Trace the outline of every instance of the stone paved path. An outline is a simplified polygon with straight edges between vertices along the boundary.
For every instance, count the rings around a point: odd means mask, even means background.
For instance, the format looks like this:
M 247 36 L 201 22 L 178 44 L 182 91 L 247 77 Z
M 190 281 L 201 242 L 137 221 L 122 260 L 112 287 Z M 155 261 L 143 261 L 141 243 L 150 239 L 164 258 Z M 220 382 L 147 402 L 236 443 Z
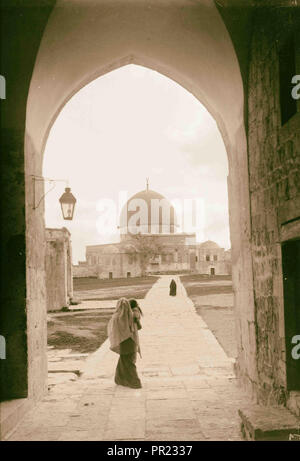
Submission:
M 109 350 L 107 341 L 93 354 L 86 360 L 81 378 L 58 384 L 53 387 L 45 399 L 36 406 L 25 418 L 8 440 L 187 440 L 241 440 L 237 411 L 241 403 L 247 403 L 238 388 L 232 369 L 232 363 L 202 319 L 195 312 L 194 307 L 179 279 L 175 277 L 178 288 L 176 297 L 169 297 L 168 288 L 171 278 L 163 275 L 151 289 L 141 304 L 144 311 L 143 328 L 140 332 L 142 355 L 137 364 L 144 387 L 138 391 L 115 385 L 113 381 L 114 372 L 118 356 Z

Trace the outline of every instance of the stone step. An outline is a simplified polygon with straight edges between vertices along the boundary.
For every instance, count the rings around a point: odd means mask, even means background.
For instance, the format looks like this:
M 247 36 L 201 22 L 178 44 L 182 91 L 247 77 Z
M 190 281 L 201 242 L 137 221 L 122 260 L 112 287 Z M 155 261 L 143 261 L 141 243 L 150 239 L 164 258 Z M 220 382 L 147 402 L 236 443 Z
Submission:
M 63 373 L 57 372 L 50 372 L 48 375 L 48 387 L 52 387 L 59 384 L 65 383 L 71 381 L 75 381 L 79 378 L 78 377 L 75 373 L 71 372 L 61 372 Z
M 81 361 L 77 360 L 75 361 L 71 361 L 49 362 L 48 365 L 48 373 L 67 372 L 72 372 L 78 374 L 80 374 L 84 365 L 85 364 Z
M 33 401 L 27 398 L 20 398 L 22 399 L 17 399 L 6 401 L 0 403 L 0 440 L 4 440 L 8 437 L 10 433 L 16 426 L 21 420 L 26 413 L 30 410 L 33 405 Z
M 254 405 L 250 405 L 250 406 L 240 409 L 239 414 L 241 421 L 241 429 L 245 439 L 251 441 L 286 441 L 290 439 L 290 434 L 300 434 L 300 419 L 295 416 L 284 407 L 277 407 Z
M 65 360 L 84 360 L 90 355 L 87 353 L 75 353 L 73 354 L 65 354 L 54 356 L 50 356 L 48 360 L 51 361 L 55 362 Z

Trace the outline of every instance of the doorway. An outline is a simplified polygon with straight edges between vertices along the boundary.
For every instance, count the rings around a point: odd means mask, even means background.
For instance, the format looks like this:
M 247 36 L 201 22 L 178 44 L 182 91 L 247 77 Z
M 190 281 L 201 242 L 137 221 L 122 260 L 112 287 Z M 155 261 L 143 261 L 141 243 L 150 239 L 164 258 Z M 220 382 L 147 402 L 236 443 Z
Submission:
M 179 83 L 201 101 L 216 120 L 222 134 L 228 155 L 230 168 L 228 179 L 229 197 L 231 204 L 231 231 L 235 237 L 233 252 L 236 256 L 233 271 L 242 288 L 236 291 L 237 336 L 241 338 L 239 365 L 241 373 L 255 379 L 255 350 L 248 356 L 247 344 L 255 345 L 254 331 L 243 328 L 242 318 L 247 315 L 252 318 L 253 302 L 253 281 L 251 271 L 243 271 L 244 266 L 251 267 L 251 258 L 249 232 L 250 226 L 250 213 L 247 178 L 248 174 L 247 146 L 243 115 L 244 103 L 243 81 L 232 41 L 215 4 L 208 8 L 205 3 L 187 5 L 184 14 L 187 22 L 183 25 L 181 4 L 176 2 L 167 8 L 159 3 L 149 10 L 146 4 L 137 9 L 134 1 L 116 7 L 112 4 L 109 14 L 104 13 L 102 2 L 97 2 L 97 15 L 94 8 L 81 8 L 84 2 L 80 2 L 80 24 L 78 24 L 78 9 L 66 4 L 56 7 L 41 41 L 38 32 L 32 41 L 40 52 L 34 65 L 34 55 L 26 62 L 30 92 L 24 86 L 22 109 L 26 118 L 25 167 L 26 204 L 24 200 L 23 183 L 19 188 L 20 204 L 18 208 L 20 219 L 15 219 L 15 206 L 12 213 L 13 233 L 21 236 L 25 233 L 24 205 L 26 205 L 26 265 L 23 250 L 12 244 L 16 256 L 14 260 L 8 252 L 10 261 L 19 261 L 21 254 L 24 260 L 20 261 L 20 299 L 13 300 L 14 309 L 9 305 L 8 329 L 12 326 L 11 318 L 15 319 L 21 331 L 13 330 L 13 342 L 21 345 L 16 348 L 19 358 L 22 350 L 22 371 L 18 360 L 11 359 L 8 371 L 10 382 L 18 375 L 18 382 L 27 383 L 27 375 L 31 395 L 37 398 L 46 392 L 47 367 L 46 330 L 45 290 L 40 290 L 40 282 L 45 275 L 43 251 L 44 227 L 44 203 L 36 210 L 32 209 L 33 186 L 32 175 L 42 176 L 44 150 L 50 130 L 60 111 L 71 97 L 84 86 L 101 75 L 128 64 L 139 64 L 161 73 Z M 9 156 L 23 151 L 23 145 L 12 146 Z M 36 16 L 37 31 L 42 31 L 42 22 Z M 42 198 L 44 191 L 41 182 L 38 193 Z M 143 24 L 143 27 L 132 27 L 133 16 L 136 24 Z M 15 93 L 20 94 L 19 81 L 15 86 Z M 71 33 L 74 40 L 65 39 Z M 122 29 L 122 40 L 117 39 Z M 240 222 L 245 231 L 240 233 Z M 246 181 L 240 181 L 241 172 Z M 24 132 L 23 121 L 19 128 Z M 61 76 L 53 81 L 53 75 Z M 8 193 L 12 184 L 8 181 Z M 86 152 L 86 143 L 81 150 Z M 185 132 L 182 137 L 185 145 Z M 21 224 L 16 229 L 16 222 Z M 193 156 L 199 152 L 199 147 Z
M 298 338 L 300 334 L 300 239 L 282 243 L 282 257 L 283 279 L 284 301 L 285 336 L 286 349 L 287 390 L 300 390 L 300 350 Z

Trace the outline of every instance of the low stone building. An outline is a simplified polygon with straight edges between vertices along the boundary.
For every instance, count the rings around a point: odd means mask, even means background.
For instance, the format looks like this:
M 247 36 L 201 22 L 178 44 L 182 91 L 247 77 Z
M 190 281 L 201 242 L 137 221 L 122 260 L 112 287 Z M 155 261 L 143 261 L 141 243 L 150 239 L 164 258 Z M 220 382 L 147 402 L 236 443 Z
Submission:
M 64 227 L 60 229 L 46 229 L 46 285 L 47 311 L 58 310 L 69 305 L 70 301 L 73 296 L 72 256 L 70 235 L 70 232 Z
M 195 271 L 200 274 L 219 275 L 231 275 L 231 250 L 226 250 L 222 248 L 216 243 L 210 240 L 196 245 L 194 253 L 195 257 Z
M 94 267 L 88 266 L 87 261 L 78 261 L 78 264 L 74 264 L 73 267 L 73 278 L 92 277 L 98 277 L 97 269 Z

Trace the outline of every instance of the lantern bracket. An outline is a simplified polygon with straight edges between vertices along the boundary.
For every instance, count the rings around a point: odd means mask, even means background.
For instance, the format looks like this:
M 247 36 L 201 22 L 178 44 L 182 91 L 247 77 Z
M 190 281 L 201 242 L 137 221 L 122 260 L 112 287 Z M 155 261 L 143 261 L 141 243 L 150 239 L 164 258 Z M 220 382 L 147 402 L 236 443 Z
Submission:
M 64 182 L 68 187 L 69 183 L 68 180 L 64 179 L 55 179 L 45 178 L 41 176 L 31 175 L 30 175 L 33 181 L 33 210 L 35 210 L 38 208 L 45 196 L 55 188 L 57 182 Z M 37 203 L 36 198 L 36 183 L 37 181 L 41 181 L 46 182 L 53 183 L 53 187 L 51 188 L 45 193 L 43 195 Z

